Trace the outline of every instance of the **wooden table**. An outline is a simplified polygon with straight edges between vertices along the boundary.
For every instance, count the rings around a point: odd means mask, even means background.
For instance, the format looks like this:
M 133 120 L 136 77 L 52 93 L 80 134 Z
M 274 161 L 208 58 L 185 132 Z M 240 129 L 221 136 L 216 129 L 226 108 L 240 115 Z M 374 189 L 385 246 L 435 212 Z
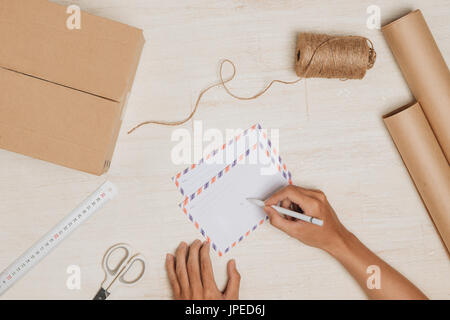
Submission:
M 414 100 L 380 31 L 368 29 L 366 9 L 373 1 L 346 0 L 337 2 L 243 0 L 229 1 L 209 0 L 169 1 L 147 0 L 79 0 L 74 2 L 88 12 L 143 28 L 147 40 L 110 171 L 104 176 L 98 177 L 5 151 L 0 150 L 0 269 L 4 268 L 108 178 L 120 188 L 119 196 L 80 228 L 4 295 L 1 299 L 91 299 L 104 278 L 100 263 L 106 248 L 118 242 L 129 242 L 149 259 L 149 271 L 144 281 L 132 288 L 119 288 L 109 299 L 169 299 L 171 295 L 164 267 L 165 253 L 173 251 L 180 241 L 192 241 L 201 235 L 176 207 L 181 197 L 169 178 L 184 166 L 171 163 L 171 150 L 177 143 L 170 140 L 174 127 L 147 126 L 128 136 L 126 131 L 139 122 L 150 119 L 180 119 L 189 113 L 200 90 L 218 80 L 218 61 L 227 57 L 237 64 L 239 74 L 231 86 L 239 94 L 252 95 L 273 79 L 295 79 L 293 68 L 296 33 L 302 31 L 363 35 L 373 40 L 378 56 L 377 62 L 364 79 L 347 81 L 314 79 L 291 86 L 275 85 L 268 94 L 255 101 L 244 102 L 235 100 L 217 88 L 206 94 L 195 120 L 201 120 L 204 128 L 244 129 L 258 122 L 266 129 L 279 129 L 281 153 L 292 171 L 295 184 L 323 189 L 344 224 L 375 252 L 415 283 L 432 299 L 450 299 L 449 259 L 403 163 L 382 121 L 382 115 Z M 265 224 L 225 257 L 212 257 L 218 283 L 221 287 L 226 281 L 226 261 L 235 257 L 242 276 L 241 299 L 365 299 L 363 292 L 340 265 L 324 252 L 303 245 Z M 448 58 L 450 51 L 448 24 L 450 8 L 447 0 L 419 1 L 380 1 L 381 21 L 385 23 L 415 8 L 422 10 L 444 56 Z M 81 290 L 69 290 L 66 285 L 67 269 L 71 264 L 81 267 Z M 192 122 L 182 126 L 192 131 Z M 70 1 L 54 1 L 68 6 Z M 309 112 L 306 107 L 306 88 Z

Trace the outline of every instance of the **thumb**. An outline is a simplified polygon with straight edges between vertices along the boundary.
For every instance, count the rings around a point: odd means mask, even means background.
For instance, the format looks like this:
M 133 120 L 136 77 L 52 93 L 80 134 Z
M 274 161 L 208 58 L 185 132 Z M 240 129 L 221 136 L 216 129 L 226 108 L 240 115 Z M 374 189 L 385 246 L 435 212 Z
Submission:
M 271 224 L 275 227 L 288 234 L 290 234 L 290 231 L 293 223 L 296 223 L 292 221 L 290 221 L 282 217 L 276 210 L 269 206 L 265 206 L 264 209 L 265 212 L 268 216 Z
M 229 277 L 226 289 L 224 293 L 226 299 L 229 300 L 235 300 L 239 299 L 239 293 L 240 281 L 241 277 L 238 271 L 237 272 L 236 263 L 234 259 L 228 262 L 227 269 L 228 277 Z

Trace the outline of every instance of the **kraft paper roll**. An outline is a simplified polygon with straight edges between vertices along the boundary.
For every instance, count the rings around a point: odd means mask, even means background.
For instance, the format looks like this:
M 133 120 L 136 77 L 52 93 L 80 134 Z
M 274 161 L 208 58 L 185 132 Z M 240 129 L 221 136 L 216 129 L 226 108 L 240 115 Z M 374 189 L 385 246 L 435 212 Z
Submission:
M 382 31 L 405 78 L 412 92 L 416 99 L 420 104 L 447 159 L 448 163 L 450 162 L 450 73 L 445 61 L 432 35 L 420 10 L 416 10 L 397 20 L 383 27 Z
M 450 168 L 443 152 L 439 145 L 431 128 L 423 112 L 419 103 L 416 103 L 409 107 L 404 107 L 389 114 L 384 116 L 384 121 L 398 150 L 435 225 L 449 252 L 450 252 Z

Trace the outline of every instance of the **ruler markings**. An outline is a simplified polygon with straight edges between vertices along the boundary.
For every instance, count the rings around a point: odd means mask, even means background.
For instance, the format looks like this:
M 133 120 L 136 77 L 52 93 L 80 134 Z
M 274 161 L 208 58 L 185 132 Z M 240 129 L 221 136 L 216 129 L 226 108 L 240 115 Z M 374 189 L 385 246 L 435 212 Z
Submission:
M 110 182 L 106 182 L 85 200 L 59 223 L 54 227 L 0 274 L 0 295 L 7 291 L 8 289 L 34 266 L 48 254 L 80 225 L 100 208 L 117 194 L 117 188 Z

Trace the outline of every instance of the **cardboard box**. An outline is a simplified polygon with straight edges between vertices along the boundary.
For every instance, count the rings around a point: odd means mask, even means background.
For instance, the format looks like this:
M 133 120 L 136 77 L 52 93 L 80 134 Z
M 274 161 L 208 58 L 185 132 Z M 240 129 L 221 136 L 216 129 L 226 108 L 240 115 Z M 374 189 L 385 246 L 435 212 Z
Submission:
M 43 0 L 0 0 L 0 148 L 8 150 L 94 174 L 101 175 L 109 169 L 123 115 L 145 41 L 142 30 L 83 12 L 81 16 L 81 29 L 70 30 L 66 26 L 66 21 L 70 15 L 66 13 L 66 7 Z

